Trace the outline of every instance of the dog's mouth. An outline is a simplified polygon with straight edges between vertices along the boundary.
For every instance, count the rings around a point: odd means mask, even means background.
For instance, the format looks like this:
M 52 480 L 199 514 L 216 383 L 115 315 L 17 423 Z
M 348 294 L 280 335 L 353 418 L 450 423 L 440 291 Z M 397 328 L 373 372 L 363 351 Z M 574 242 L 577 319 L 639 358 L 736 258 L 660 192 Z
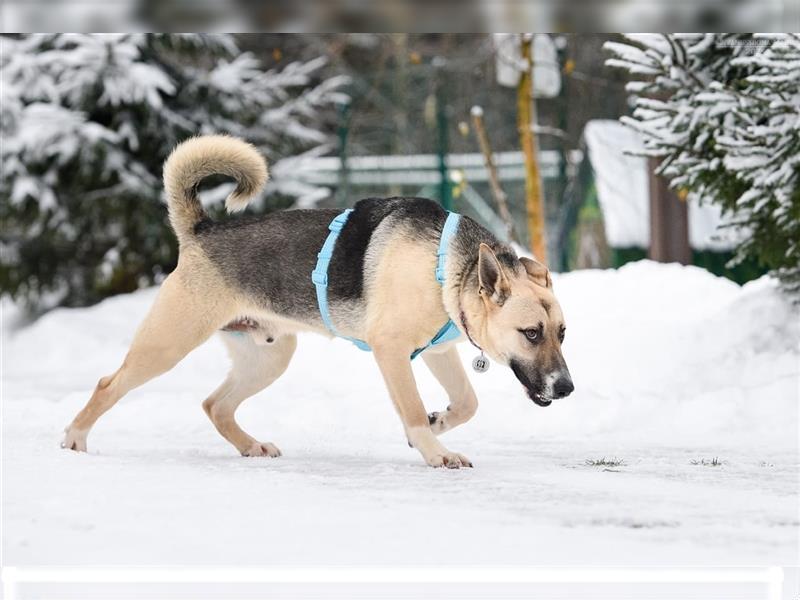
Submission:
M 549 406 L 552 402 L 552 398 L 545 397 L 545 395 L 540 391 L 542 387 L 534 385 L 534 382 L 530 379 L 520 363 L 512 359 L 510 366 L 515 375 L 522 385 L 529 398 L 537 405 L 543 407 Z
M 552 403 L 552 399 L 546 397 L 541 394 L 536 393 L 530 390 L 526 390 L 529 397 L 533 402 L 539 406 L 543 407 L 547 407 Z
M 527 388 L 525 388 L 525 392 L 527 393 L 529 398 L 538 406 L 550 406 L 553 402 L 553 398 L 548 398 L 544 395 Z

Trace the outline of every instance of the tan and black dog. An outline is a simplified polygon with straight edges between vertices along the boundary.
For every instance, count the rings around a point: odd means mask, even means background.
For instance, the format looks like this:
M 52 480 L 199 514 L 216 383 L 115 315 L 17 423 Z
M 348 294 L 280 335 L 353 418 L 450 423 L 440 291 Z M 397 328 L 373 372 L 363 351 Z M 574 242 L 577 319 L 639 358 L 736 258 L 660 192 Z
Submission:
M 426 345 L 449 318 L 496 362 L 510 366 L 534 403 L 544 407 L 574 390 L 561 350 L 565 329 L 563 314 L 553 292 L 549 271 L 535 260 L 519 257 L 468 216 L 461 218 L 447 248 L 444 286 L 439 285 L 434 275 L 438 245 L 447 214 L 436 202 L 417 198 L 366 199 L 357 203 L 337 241 L 329 268 L 328 296 L 332 321 L 341 334 L 367 341 L 372 350 L 410 443 L 430 466 L 471 467 L 469 459 L 444 447 L 436 436 L 472 418 L 478 403 L 453 342 L 427 349 L 421 357 L 449 395 L 448 410 L 427 415 L 415 383 L 410 362 L 411 352 Z M 233 415 L 242 401 L 267 387 L 284 372 L 296 347 L 296 332 L 308 330 L 330 335 L 321 318 L 311 274 L 333 218 L 341 211 L 334 209 L 287 210 L 252 219 L 242 218 L 219 223 L 211 222 L 196 195 L 199 182 L 211 174 L 225 174 L 239 184 L 225 202 L 229 212 L 240 211 L 268 179 L 266 163 L 252 145 L 223 135 L 194 138 L 179 145 L 165 163 L 164 176 L 170 220 L 181 246 L 177 267 L 166 279 L 119 370 L 99 380 L 92 397 L 66 430 L 63 447 L 85 452 L 87 437 L 96 420 L 128 392 L 174 367 L 182 358 L 220 329 L 233 361 L 226 380 L 202 404 L 215 427 L 244 456 L 280 456 L 277 446 L 256 440 L 240 428 Z

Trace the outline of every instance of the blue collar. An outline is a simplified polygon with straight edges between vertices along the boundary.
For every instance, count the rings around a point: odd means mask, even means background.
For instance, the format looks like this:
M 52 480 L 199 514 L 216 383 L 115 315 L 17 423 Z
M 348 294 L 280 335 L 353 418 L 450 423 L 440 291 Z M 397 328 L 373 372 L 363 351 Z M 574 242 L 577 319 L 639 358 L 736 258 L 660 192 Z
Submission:
M 330 232 L 318 254 L 318 260 L 311 276 L 312 281 L 316 288 L 319 310 L 324 324 L 333 335 L 349 340 L 362 350 L 371 351 L 370 346 L 362 340 L 342 335 L 336 329 L 331 320 L 327 296 L 328 276 L 328 270 L 337 238 L 348 219 L 353 209 L 347 209 L 335 217 L 328 226 Z M 457 213 L 449 212 L 443 228 L 437 252 L 437 265 L 435 271 L 435 277 L 440 285 L 444 285 L 445 279 L 445 266 L 448 248 L 450 240 L 456 231 L 460 217 Z M 446 323 L 424 347 L 416 349 L 411 355 L 411 360 L 428 348 L 457 339 L 460 335 L 460 330 L 450 318 Z

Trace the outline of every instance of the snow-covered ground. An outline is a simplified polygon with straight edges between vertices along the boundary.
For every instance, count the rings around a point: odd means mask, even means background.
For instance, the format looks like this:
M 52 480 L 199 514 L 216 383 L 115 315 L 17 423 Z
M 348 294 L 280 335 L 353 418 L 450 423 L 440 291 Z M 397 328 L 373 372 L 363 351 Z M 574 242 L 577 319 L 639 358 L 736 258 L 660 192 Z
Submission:
M 476 468 L 456 471 L 429 469 L 407 444 L 372 357 L 346 342 L 305 334 L 285 376 L 242 406 L 238 418 L 247 432 L 281 447 L 282 459 L 243 458 L 217 434 L 199 405 L 225 376 L 228 358 L 217 338 L 192 353 L 173 371 L 131 393 L 100 420 L 89 439 L 88 455 L 60 450 L 61 431 L 88 398 L 97 379 L 117 368 L 156 290 L 114 298 L 92 308 L 53 311 L 27 327 L 14 330 L 15 308 L 5 303 L 3 374 L 3 556 L 5 565 L 309 564 L 728 565 L 796 564 L 798 560 L 798 383 L 800 376 L 800 318 L 768 278 L 741 287 L 696 268 L 640 262 L 615 271 L 583 271 L 554 278 L 568 322 L 565 352 L 577 388 L 572 396 L 545 409 L 531 404 L 509 370 L 495 365 L 484 375 L 470 375 L 482 404 L 474 420 L 443 437 L 447 446 L 472 458 Z M 445 396 L 421 361 L 414 361 L 421 392 L 430 410 L 444 408 Z M 589 465 L 603 458 L 623 461 L 616 465 Z M 461 344 L 465 362 L 473 356 L 470 345 Z

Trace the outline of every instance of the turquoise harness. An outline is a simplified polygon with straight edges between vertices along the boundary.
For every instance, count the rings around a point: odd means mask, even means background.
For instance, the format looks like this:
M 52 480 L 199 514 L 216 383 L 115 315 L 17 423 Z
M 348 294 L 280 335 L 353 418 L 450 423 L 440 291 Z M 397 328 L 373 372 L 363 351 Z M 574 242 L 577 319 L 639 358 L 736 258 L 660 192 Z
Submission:
M 327 294 L 328 278 L 328 270 L 337 238 L 348 219 L 353 209 L 347 209 L 335 217 L 331 222 L 328 228 L 330 232 L 319 253 L 316 268 L 312 271 L 311 279 L 316 288 L 317 297 L 320 314 L 327 329 L 334 335 L 349 340 L 362 350 L 371 351 L 370 347 L 365 341 L 343 335 L 338 332 L 331 321 L 329 310 Z M 445 283 L 445 264 L 448 244 L 457 227 L 460 215 L 449 212 L 443 228 L 437 253 L 437 264 L 434 275 L 441 286 Z M 410 356 L 412 360 L 427 348 L 457 339 L 460 335 L 460 330 L 450 318 L 447 322 L 425 346 L 417 349 Z

